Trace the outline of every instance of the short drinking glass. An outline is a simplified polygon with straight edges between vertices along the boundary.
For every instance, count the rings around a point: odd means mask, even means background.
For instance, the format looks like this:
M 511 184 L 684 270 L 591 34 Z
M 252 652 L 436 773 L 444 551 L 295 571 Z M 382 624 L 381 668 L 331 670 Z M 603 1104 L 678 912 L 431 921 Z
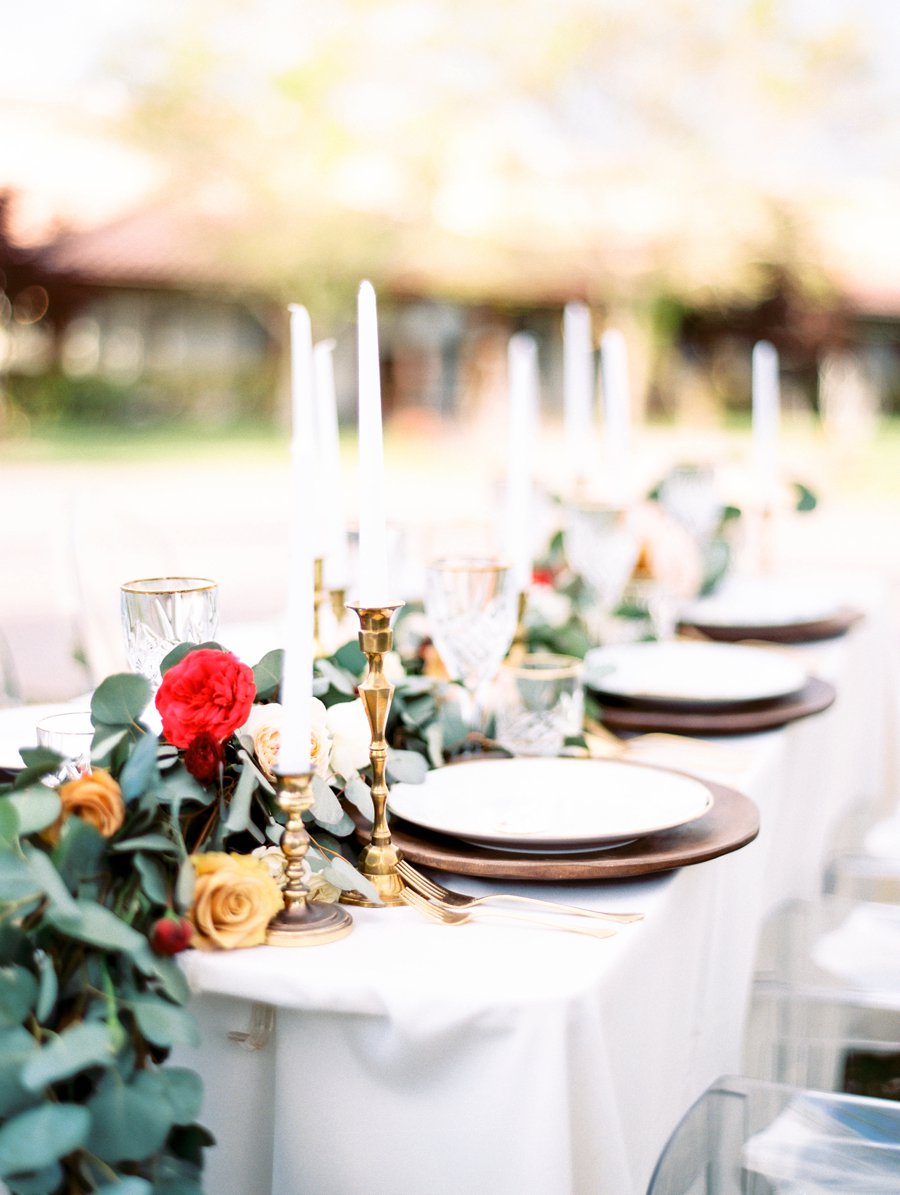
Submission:
M 89 711 L 67 711 L 43 717 L 36 725 L 36 735 L 38 744 L 61 755 L 64 761 L 56 775 L 58 780 L 66 781 L 77 777 L 90 769 L 90 753 L 94 730 Z
M 539 652 L 526 655 L 501 667 L 497 685 L 496 711 L 496 738 L 500 745 L 517 755 L 546 756 L 559 755 L 566 738 L 581 735 L 583 728 L 582 662 L 575 657 Z

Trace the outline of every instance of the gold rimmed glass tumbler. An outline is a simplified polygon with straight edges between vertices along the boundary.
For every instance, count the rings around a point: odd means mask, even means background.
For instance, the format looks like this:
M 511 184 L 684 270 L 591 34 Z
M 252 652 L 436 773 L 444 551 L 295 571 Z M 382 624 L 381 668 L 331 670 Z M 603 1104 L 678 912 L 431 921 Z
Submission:
M 165 656 L 181 642 L 201 643 L 213 640 L 218 627 L 217 584 L 208 578 L 186 577 L 160 577 L 130 581 L 121 586 L 121 609 L 127 659 L 131 669 L 143 675 L 157 688 L 160 683 L 160 665 Z

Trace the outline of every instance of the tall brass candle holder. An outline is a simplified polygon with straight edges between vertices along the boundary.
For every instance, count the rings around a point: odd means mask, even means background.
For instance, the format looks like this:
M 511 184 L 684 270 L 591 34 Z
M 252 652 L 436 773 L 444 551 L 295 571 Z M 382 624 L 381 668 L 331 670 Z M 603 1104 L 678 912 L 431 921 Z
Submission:
M 516 629 L 505 661 L 513 663 L 519 660 L 527 654 L 527 637 L 525 621 L 525 615 L 527 607 L 528 595 L 526 590 L 521 590 L 518 596 L 517 617 Z
M 308 946 L 322 944 L 344 937 L 352 928 L 352 920 L 347 912 L 336 904 L 310 903 L 304 879 L 305 857 L 311 842 L 301 816 L 315 803 L 311 786 L 314 772 L 277 775 L 278 803 L 289 816 L 281 841 L 281 850 L 286 860 L 285 881 L 283 889 L 284 907 L 269 924 L 266 940 L 270 946 Z
M 404 884 L 396 868 L 401 856 L 391 839 L 386 813 L 388 789 L 385 776 L 387 753 L 385 731 L 394 688 L 383 672 L 383 657 L 393 646 L 393 632 L 390 624 L 394 614 L 405 603 L 400 602 L 377 607 L 366 607 L 352 603 L 347 608 L 354 610 L 360 621 L 359 644 L 369 663 L 366 677 L 359 687 L 359 694 L 364 703 L 371 731 L 370 757 L 373 777 L 371 793 L 374 807 L 374 817 L 369 844 L 362 850 L 358 864 L 359 870 L 375 887 L 382 904 L 389 906 L 404 905 L 402 894 Z M 375 903 L 359 893 L 343 893 L 342 901 L 355 905 L 373 907 Z

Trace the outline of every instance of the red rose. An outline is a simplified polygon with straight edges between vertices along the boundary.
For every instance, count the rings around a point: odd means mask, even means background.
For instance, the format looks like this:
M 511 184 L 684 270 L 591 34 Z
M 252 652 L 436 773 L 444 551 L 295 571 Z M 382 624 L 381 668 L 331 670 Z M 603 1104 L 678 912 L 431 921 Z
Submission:
M 534 568 L 532 575 L 532 582 L 537 585 L 552 585 L 555 579 L 553 570 L 549 568 Z
M 224 762 L 224 750 L 220 742 L 212 735 L 206 732 L 202 732 L 196 736 L 185 750 L 183 760 L 187 771 L 203 785 L 211 784 L 219 777 L 220 767 Z
M 193 933 L 193 926 L 187 918 L 179 918 L 172 915 L 168 915 L 156 922 L 150 934 L 150 944 L 155 953 L 169 956 L 174 955 L 182 951 L 190 944 Z
M 164 737 L 176 747 L 187 748 L 200 734 L 208 734 L 220 743 L 247 720 L 256 693 L 252 670 L 231 653 L 212 649 L 198 649 L 191 652 L 166 672 L 156 698 L 156 707 L 161 714 Z

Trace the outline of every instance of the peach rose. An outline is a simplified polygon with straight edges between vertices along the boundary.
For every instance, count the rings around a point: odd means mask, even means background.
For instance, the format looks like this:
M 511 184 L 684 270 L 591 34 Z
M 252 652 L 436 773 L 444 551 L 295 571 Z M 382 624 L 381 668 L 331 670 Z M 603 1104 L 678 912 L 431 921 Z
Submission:
M 684 599 L 695 597 L 699 591 L 703 576 L 703 559 L 697 543 L 685 529 L 655 503 L 644 503 L 629 511 L 630 528 L 641 546 L 635 574 L 649 577 L 658 582 L 674 597 Z
M 222 852 L 210 852 L 192 856 L 196 877 L 194 900 L 188 915 L 196 931 L 193 944 L 203 949 L 231 949 L 264 944 L 268 923 L 283 907 L 282 894 L 263 859 Z
M 247 721 L 238 733 L 252 738 L 254 753 L 261 770 L 270 780 L 274 780 L 275 771 L 277 764 L 284 707 L 277 703 L 253 705 Z M 331 740 L 325 724 L 326 707 L 316 698 L 312 698 L 311 717 L 311 768 L 325 779 L 328 775 Z
M 63 822 L 70 816 L 77 816 L 91 825 L 105 838 L 110 838 L 120 829 L 124 821 L 125 809 L 124 801 L 120 787 L 108 772 L 99 768 L 95 769 L 59 786 L 57 791 L 62 807 L 59 820 L 45 832 L 45 838 L 54 843 L 58 840 Z

